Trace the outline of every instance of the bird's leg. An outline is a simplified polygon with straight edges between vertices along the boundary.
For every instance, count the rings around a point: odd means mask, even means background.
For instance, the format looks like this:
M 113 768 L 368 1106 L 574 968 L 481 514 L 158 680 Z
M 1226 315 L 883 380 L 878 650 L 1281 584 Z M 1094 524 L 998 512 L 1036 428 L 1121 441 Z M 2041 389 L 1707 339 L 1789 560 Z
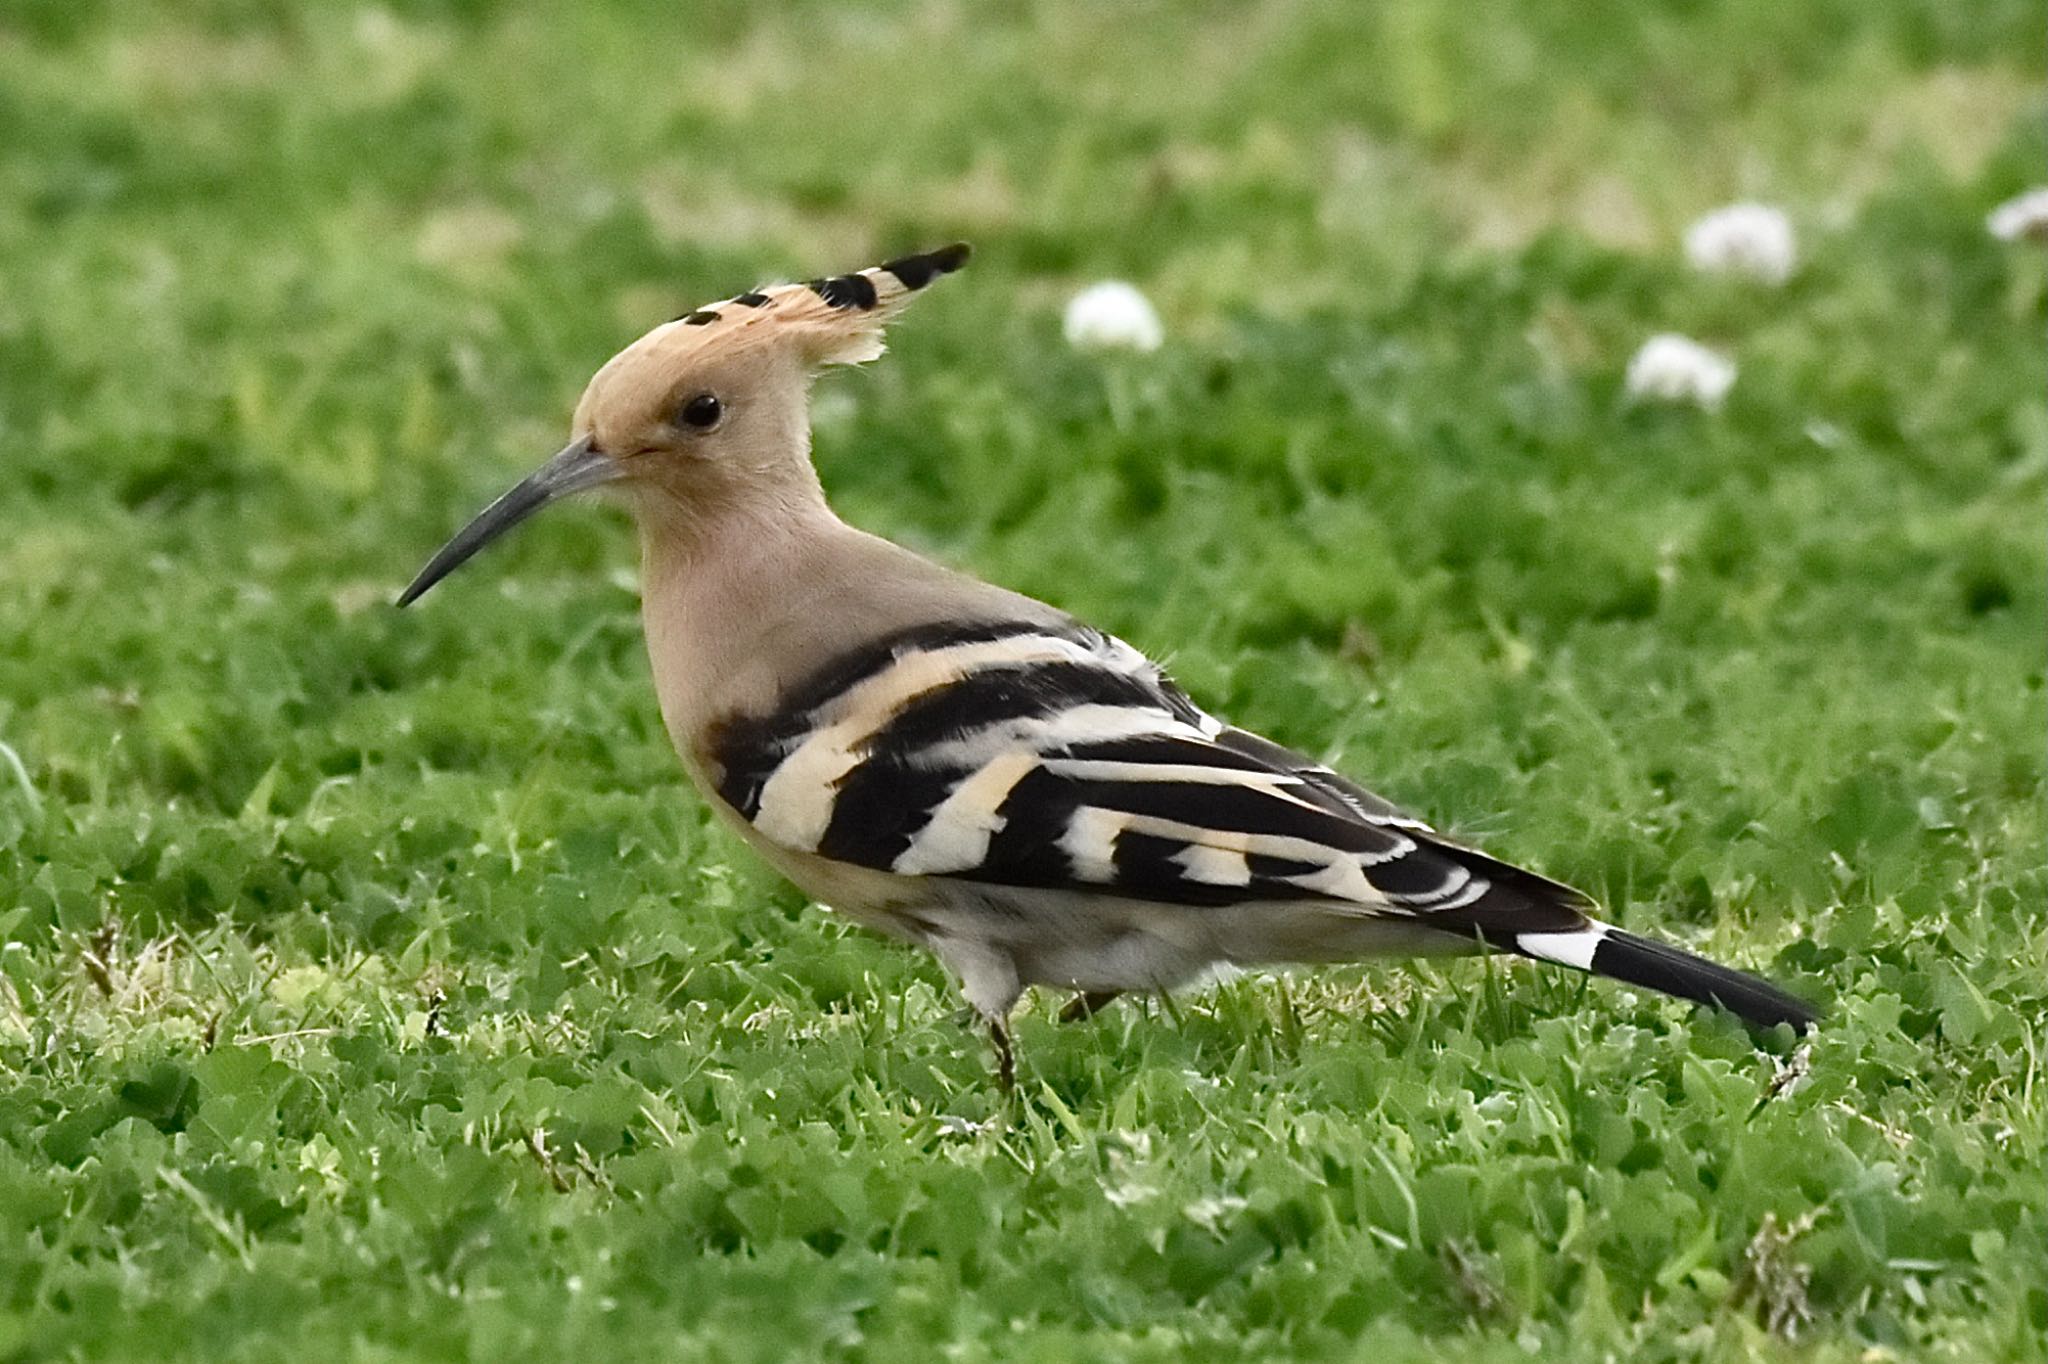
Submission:
M 1005 951 L 976 938 L 940 936 L 929 944 L 960 980 L 964 996 L 977 1015 L 986 1020 L 998 1060 L 998 1078 L 1006 1095 L 1015 1092 L 1015 1063 L 1007 1021 L 1022 991 L 1014 959 Z
M 997 1055 L 997 1077 L 1001 1088 L 1006 1096 L 1015 1093 L 1015 1066 L 1014 1053 L 1006 1020 L 999 1018 L 989 1018 L 990 1035 Z
M 1078 991 L 1062 1009 L 1058 1016 L 1058 1021 L 1064 1024 L 1086 1021 L 1118 998 L 1122 992 L 1115 990 L 1098 991 Z

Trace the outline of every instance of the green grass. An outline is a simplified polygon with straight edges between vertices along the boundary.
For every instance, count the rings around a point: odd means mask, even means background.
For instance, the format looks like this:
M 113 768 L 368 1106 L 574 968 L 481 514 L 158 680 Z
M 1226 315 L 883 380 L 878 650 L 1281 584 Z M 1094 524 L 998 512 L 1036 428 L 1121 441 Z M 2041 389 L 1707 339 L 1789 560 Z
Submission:
M 2037 1360 L 2043 1356 L 2044 666 L 2048 262 L 1983 232 L 1984 212 L 2042 174 L 2040 15 L 2022 3 L 1346 4 L 591 6 L 13 0 L 0 33 L 0 1359 L 705 1359 Z M 1007 1114 L 935 964 L 832 923 L 707 824 L 661 734 L 638 637 L 630 539 L 615 512 L 558 511 L 402 616 L 389 597 L 469 511 L 556 447 L 583 378 L 643 326 L 768 277 L 851 267 L 960 235 L 981 252 L 899 326 L 887 361 L 820 387 L 818 462 L 850 518 L 1078 612 L 1160 653 L 1205 704 L 1342 764 L 1419 811 L 1601 895 L 1621 920 L 1761 971 L 1831 1005 L 1804 1084 L 1771 1098 L 1778 1063 L 1729 1023 L 1615 987 L 1479 960 L 1259 978 L 1061 1028 L 1042 999 L 1022 1018 L 1023 1102 Z M 1781 292 L 1693 276 L 1676 240 L 1695 213 L 1747 194 L 1786 203 L 1803 227 L 1804 266 Z M 1640 340 L 1673 328 L 1728 349 L 1743 373 L 1723 413 L 1630 406 L 1619 377 Z M 1133 278 L 1167 315 L 1167 349 L 1104 364 L 1065 351 L 1057 307 L 1083 281 Z

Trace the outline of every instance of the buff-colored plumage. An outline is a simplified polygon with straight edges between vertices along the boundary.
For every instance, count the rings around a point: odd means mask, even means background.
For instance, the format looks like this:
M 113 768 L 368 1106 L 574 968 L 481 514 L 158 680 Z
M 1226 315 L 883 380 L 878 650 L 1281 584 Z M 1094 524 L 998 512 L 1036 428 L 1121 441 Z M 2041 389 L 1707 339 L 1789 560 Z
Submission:
M 913 258 L 927 267 L 881 266 L 823 281 L 770 287 L 711 305 L 653 329 L 600 368 L 579 402 L 571 428 L 620 466 L 616 480 L 632 498 L 642 542 L 642 610 L 657 689 L 666 725 L 687 765 L 699 773 L 702 731 L 720 716 L 763 704 L 835 648 L 897 628 L 953 618 L 964 609 L 998 609 L 1050 621 L 1060 614 L 1038 602 L 954 572 L 841 521 L 826 502 L 810 459 L 807 389 L 819 367 L 864 362 L 883 353 L 883 328 L 915 294 L 894 271 L 902 269 L 922 284 L 965 261 L 964 246 Z M 697 392 L 717 395 L 723 412 L 717 428 L 701 433 L 679 430 L 674 411 Z
M 822 365 L 863 363 L 883 354 L 885 326 L 913 296 L 916 290 L 885 265 L 808 283 L 771 286 L 712 303 L 652 329 L 608 361 L 591 380 L 575 415 L 577 428 L 644 433 L 667 413 L 663 407 L 684 375 L 768 373 L 792 366 L 808 371 Z M 932 261 L 916 278 L 921 284 L 964 263 L 964 246 L 905 260 Z
M 1123 990 L 1172 988 L 1220 965 L 1328 961 L 1384 953 L 1503 950 L 1730 1007 L 1757 1022 L 1810 1023 L 1812 1010 L 1764 983 L 1598 922 L 1581 894 L 1456 844 L 1332 771 L 1204 713 L 1140 653 L 1045 604 L 947 569 L 844 523 L 831 511 L 810 461 L 807 388 L 819 368 L 878 356 L 886 323 L 918 289 L 965 262 L 966 247 L 953 247 L 843 276 L 740 294 L 653 329 L 600 368 L 576 408 L 570 445 L 451 539 L 400 599 L 409 602 L 510 526 L 562 494 L 609 484 L 628 494 L 641 533 L 643 622 L 663 720 L 693 780 L 717 814 L 779 870 L 822 903 L 939 955 L 989 1024 L 1009 1080 L 1008 1012 L 1031 983 L 1072 987 L 1088 1007 Z

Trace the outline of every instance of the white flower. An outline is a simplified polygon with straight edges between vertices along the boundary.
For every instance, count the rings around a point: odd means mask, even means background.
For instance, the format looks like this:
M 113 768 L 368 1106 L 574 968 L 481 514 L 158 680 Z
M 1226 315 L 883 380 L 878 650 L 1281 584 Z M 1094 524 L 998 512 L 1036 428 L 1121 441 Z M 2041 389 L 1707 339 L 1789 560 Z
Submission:
M 937 1120 L 937 1128 L 942 1136 L 969 1138 L 976 1137 L 993 1128 L 994 1122 L 979 1122 L 962 1116 L 949 1114 L 940 1116 Z
M 1987 216 L 1986 225 L 1992 235 L 2004 241 L 2015 241 L 2024 238 L 2048 239 L 2048 186 L 2041 186 L 2030 190 L 2000 205 Z
M 1707 273 L 1742 275 L 1773 285 L 1781 285 L 1790 277 L 1796 262 L 1795 234 L 1791 221 L 1781 209 L 1760 203 L 1746 202 L 1726 206 L 1701 217 L 1688 228 L 1684 240 L 1685 255 L 1694 268 Z
M 1127 282 L 1109 281 L 1089 286 L 1074 297 L 1065 310 L 1063 328 L 1067 342 L 1079 350 L 1125 349 L 1146 352 L 1158 349 L 1163 342 L 1163 328 L 1156 310 L 1139 290 Z
M 1226 1222 L 1248 1206 L 1246 1198 L 1233 1195 L 1210 1195 L 1196 1200 L 1184 1209 L 1185 1216 L 1214 1235 L 1222 1235 Z
M 1717 410 L 1737 377 L 1735 362 L 1687 337 L 1671 333 L 1658 334 L 1646 341 L 1629 363 L 1625 387 L 1630 397 L 1694 403 L 1709 410 Z

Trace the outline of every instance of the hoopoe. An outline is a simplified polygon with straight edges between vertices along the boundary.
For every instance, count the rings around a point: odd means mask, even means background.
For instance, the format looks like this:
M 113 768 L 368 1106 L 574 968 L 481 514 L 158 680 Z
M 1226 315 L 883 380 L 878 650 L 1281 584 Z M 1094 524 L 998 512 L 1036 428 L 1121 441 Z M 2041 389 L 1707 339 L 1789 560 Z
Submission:
M 482 512 L 433 557 L 398 600 L 404 606 L 529 514 L 571 492 L 614 484 L 629 493 L 642 544 L 642 617 L 663 719 L 690 777 L 720 818 L 800 889 L 859 923 L 936 952 L 990 1031 L 1005 1088 L 1014 1078 L 1007 1018 L 1027 985 L 1074 990 L 1069 1016 L 1091 1013 L 1122 992 L 1170 990 L 1226 966 L 1330 962 L 1387 954 L 1505 951 L 1728 1009 L 1754 1025 L 1806 1031 L 1818 1014 L 1767 982 L 1599 921 L 1583 893 L 1452 840 L 1322 764 L 1208 714 L 1140 652 L 1044 603 L 944 568 L 839 520 L 827 502 L 809 456 L 808 385 L 822 366 L 866 362 L 883 352 L 883 326 L 922 288 L 966 263 L 969 248 L 961 243 L 846 275 L 742 293 L 657 327 L 613 357 L 593 377 L 574 414 L 571 444 Z

